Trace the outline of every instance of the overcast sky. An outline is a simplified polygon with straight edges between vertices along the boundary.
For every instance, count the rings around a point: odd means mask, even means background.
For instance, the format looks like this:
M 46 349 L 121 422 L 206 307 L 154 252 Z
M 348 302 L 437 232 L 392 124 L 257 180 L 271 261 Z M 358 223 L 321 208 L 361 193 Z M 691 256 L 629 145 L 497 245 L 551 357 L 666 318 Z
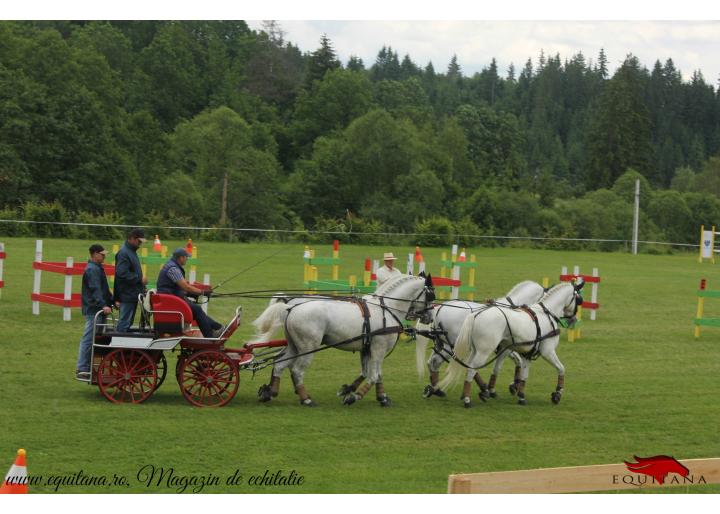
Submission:
M 362 58 L 367 68 L 373 64 L 382 45 L 391 46 L 401 59 L 408 53 L 415 63 L 423 67 L 431 60 L 437 72 L 445 72 L 452 55 L 456 54 L 463 73 L 468 76 L 481 71 L 495 57 L 503 77 L 510 63 L 514 63 L 518 74 L 529 57 L 536 66 L 541 49 L 548 55 L 559 53 L 563 61 L 582 51 L 588 61 L 596 62 L 600 49 L 604 48 L 612 73 L 630 52 L 638 57 L 643 65 L 651 69 L 658 58 L 663 64 L 670 57 L 687 81 L 695 70 L 701 70 L 707 82 L 717 87 L 720 76 L 720 21 L 419 21 L 278 21 L 288 40 L 299 46 L 302 51 L 311 52 L 318 48 L 321 35 L 326 33 L 344 65 L 351 54 Z M 262 21 L 247 21 L 252 29 L 261 29 Z

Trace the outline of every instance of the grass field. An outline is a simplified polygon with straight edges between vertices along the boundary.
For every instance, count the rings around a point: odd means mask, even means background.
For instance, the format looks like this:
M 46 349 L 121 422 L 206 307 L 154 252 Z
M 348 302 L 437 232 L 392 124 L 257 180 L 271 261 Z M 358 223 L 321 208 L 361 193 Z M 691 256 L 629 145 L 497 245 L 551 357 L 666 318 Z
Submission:
M 421 399 L 422 382 L 415 373 L 413 344 L 401 342 L 383 366 L 386 388 L 394 403 L 391 409 L 380 409 L 372 395 L 352 407 L 342 406 L 334 392 L 357 375 L 359 356 L 334 350 L 318 353 L 305 379 L 308 390 L 319 406 L 311 410 L 300 406 L 285 375 L 279 399 L 260 405 L 255 394 L 270 373 L 242 374 L 239 393 L 224 409 L 193 409 L 185 401 L 171 375 L 153 397 L 142 405 L 113 405 L 100 396 L 97 388 L 73 380 L 82 320 L 78 309 L 70 322 L 63 322 L 61 308 L 42 304 L 39 318 L 31 314 L 33 239 L 5 239 L 7 255 L 0 310 L 0 466 L 9 466 L 18 447 L 27 448 L 30 475 L 59 477 L 31 487 L 31 492 L 54 492 L 56 480 L 82 474 L 126 477 L 127 485 L 101 486 L 60 485 L 59 492 L 176 492 L 178 487 L 147 486 L 136 477 L 143 466 L 172 467 L 176 476 L 219 476 L 219 485 L 207 485 L 202 492 L 349 492 L 354 493 L 445 492 L 448 474 L 623 462 L 634 456 L 671 455 L 679 459 L 720 456 L 720 407 L 720 329 L 706 328 L 697 342 L 692 336 L 699 278 L 706 277 L 710 288 L 720 289 L 720 267 L 697 263 L 695 254 L 661 256 L 549 251 L 512 248 L 474 250 L 480 264 L 478 276 L 479 298 L 500 296 L 522 279 L 557 278 L 561 266 L 599 267 L 601 274 L 598 321 L 585 321 L 582 340 L 569 344 L 564 334 L 558 352 L 566 367 L 566 389 L 560 406 L 549 403 L 556 380 L 555 370 L 542 360 L 533 363 L 527 388 L 528 407 L 517 406 L 504 387 L 511 380 L 512 366 L 506 364 L 498 399 L 463 410 L 456 390 L 445 399 Z M 201 244 L 199 273 L 209 272 L 215 283 L 274 254 L 270 259 L 224 286 L 224 292 L 296 289 L 302 287 L 302 244 Z M 232 342 L 240 345 L 251 333 L 250 322 L 266 307 L 266 299 L 218 298 L 211 303 L 210 315 L 223 322 L 230 317 L 237 303 L 244 305 L 244 323 Z M 342 274 L 362 274 L 363 259 L 389 250 L 403 256 L 412 249 L 405 247 L 342 247 Z M 69 254 L 82 261 L 90 241 L 45 240 L 45 260 L 63 260 Z M 303 475 L 302 486 L 248 486 L 248 478 L 266 472 Z M 43 273 L 43 291 L 62 291 L 62 277 Z M 437 272 L 440 250 L 423 250 L 431 272 Z M 720 492 L 720 486 L 678 487 L 675 492 Z M 706 314 L 720 316 L 720 300 L 707 299 Z M 224 483 L 237 469 L 243 478 L 236 486 Z M 316 247 L 319 254 L 330 254 L 330 246 Z

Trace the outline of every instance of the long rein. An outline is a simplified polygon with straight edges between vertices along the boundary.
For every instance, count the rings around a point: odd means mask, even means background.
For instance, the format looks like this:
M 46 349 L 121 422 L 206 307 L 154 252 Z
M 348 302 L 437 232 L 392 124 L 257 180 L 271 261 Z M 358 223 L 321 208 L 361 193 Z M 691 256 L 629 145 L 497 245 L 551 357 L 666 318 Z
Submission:
M 415 299 L 396 298 L 387 296 L 383 296 L 371 295 L 380 299 L 379 303 L 375 303 L 361 298 L 359 299 L 366 304 L 375 305 L 381 308 L 383 312 L 387 311 L 393 318 L 398 323 L 398 327 L 385 327 L 374 331 L 364 332 L 359 335 L 339 342 L 323 345 L 315 349 L 282 358 L 283 350 L 278 354 L 262 361 L 252 367 L 253 373 L 261 370 L 268 366 L 277 364 L 284 361 L 296 359 L 300 357 L 347 344 L 364 339 L 371 340 L 373 336 L 394 333 L 400 334 L 405 331 L 402 323 L 398 317 L 391 311 L 403 312 L 402 310 L 385 305 L 383 300 L 386 298 L 399 301 L 414 302 L 426 291 L 423 289 Z M 312 300 L 324 300 L 331 299 L 341 301 L 348 301 L 357 302 L 358 298 L 353 296 L 348 297 L 332 296 L 318 297 L 315 295 L 305 295 L 291 298 L 306 298 Z M 288 308 L 288 316 L 293 309 L 304 304 L 297 304 Z M 431 307 L 423 309 L 426 310 L 433 308 Z

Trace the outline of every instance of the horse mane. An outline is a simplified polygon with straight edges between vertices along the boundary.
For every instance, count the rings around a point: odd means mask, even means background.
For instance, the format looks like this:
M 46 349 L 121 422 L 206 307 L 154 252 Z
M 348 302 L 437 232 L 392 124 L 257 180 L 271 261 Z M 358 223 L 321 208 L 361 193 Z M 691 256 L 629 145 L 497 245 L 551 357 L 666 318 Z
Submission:
M 403 275 L 382 284 L 375 292 L 374 295 L 385 295 L 411 280 L 416 280 L 418 277 L 411 275 Z
M 515 285 L 505 296 L 511 296 L 519 290 L 524 287 L 528 284 L 534 284 L 534 282 L 530 280 L 525 280 Z
M 544 302 L 550 298 L 554 295 L 558 293 L 558 292 L 561 288 L 569 286 L 572 287 L 572 284 L 571 284 L 567 282 L 562 282 L 560 283 L 555 285 L 548 290 L 543 296 L 540 301 L 540 302 Z

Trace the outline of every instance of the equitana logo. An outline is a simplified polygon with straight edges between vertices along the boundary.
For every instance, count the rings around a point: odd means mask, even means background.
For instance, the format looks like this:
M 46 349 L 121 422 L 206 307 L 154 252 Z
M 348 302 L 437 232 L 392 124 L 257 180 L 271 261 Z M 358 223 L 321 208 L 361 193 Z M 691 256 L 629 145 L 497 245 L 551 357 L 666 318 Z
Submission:
M 659 484 L 664 485 L 667 480 L 667 485 L 679 485 L 702 484 L 707 483 L 703 475 L 693 476 L 688 468 L 673 457 L 664 455 L 649 457 L 642 457 L 634 456 L 635 462 L 624 462 L 628 470 L 635 474 L 621 475 L 613 475 L 613 483 L 617 484 L 622 483 L 630 485 L 640 486 L 652 484 Z M 667 475 L 671 475 L 669 479 Z

